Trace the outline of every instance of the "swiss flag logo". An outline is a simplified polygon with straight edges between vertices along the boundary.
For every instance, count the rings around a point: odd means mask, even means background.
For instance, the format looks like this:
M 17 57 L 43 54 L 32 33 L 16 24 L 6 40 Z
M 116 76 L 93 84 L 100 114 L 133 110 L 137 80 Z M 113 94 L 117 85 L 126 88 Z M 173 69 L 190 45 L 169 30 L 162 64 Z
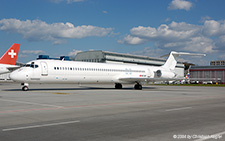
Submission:
M 0 59 L 0 64 L 4 64 L 15 65 L 16 63 L 17 58 L 18 56 L 20 45 L 21 44 L 18 44 L 14 43 L 7 51 Z
M 15 58 L 13 57 L 17 55 L 12 48 L 11 52 L 7 52 L 9 53 L 7 54 L 11 56 L 11 58 Z

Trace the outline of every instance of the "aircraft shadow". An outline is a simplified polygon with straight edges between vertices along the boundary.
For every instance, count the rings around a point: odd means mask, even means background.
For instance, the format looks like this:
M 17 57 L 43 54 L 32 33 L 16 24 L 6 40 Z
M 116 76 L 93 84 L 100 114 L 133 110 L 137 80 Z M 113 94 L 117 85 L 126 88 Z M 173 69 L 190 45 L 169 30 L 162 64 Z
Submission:
M 62 90 L 66 91 L 77 90 L 136 90 L 132 87 L 128 87 L 120 89 L 110 88 L 95 87 L 91 87 L 81 86 L 83 87 L 75 88 L 31 88 L 27 91 L 53 91 Z M 1 91 L 22 91 L 22 89 L 4 89 Z M 156 89 L 155 87 L 143 87 L 143 90 L 147 90 Z

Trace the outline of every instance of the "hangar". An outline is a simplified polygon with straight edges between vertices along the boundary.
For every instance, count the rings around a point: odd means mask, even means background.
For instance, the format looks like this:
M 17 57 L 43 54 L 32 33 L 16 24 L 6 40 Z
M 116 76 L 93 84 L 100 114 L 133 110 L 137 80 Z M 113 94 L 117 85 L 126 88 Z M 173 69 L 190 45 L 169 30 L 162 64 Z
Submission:
M 126 54 L 111 52 L 98 50 L 96 51 L 90 51 L 80 52 L 76 55 L 74 60 L 77 61 L 90 62 L 109 63 L 127 63 L 141 65 L 162 66 L 160 65 L 163 65 L 165 63 L 166 59 L 142 56 L 127 54 Z M 175 72 L 178 76 L 179 77 L 183 77 L 184 75 L 184 65 L 182 62 L 178 62 L 176 68 L 175 67 Z
M 219 66 L 221 65 L 212 65 L 208 66 L 193 66 L 189 69 L 190 73 L 190 79 L 197 80 L 200 82 L 207 81 L 211 81 L 213 83 L 225 83 L 225 65 Z

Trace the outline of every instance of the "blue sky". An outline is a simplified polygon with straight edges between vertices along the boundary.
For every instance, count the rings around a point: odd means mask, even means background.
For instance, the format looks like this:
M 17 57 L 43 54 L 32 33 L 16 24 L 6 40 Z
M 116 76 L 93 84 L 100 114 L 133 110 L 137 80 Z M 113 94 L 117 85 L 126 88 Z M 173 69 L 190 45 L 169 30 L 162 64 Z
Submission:
M 47 54 L 53 57 L 58 57 L 62 55 L 69 55 L 74 56 L 77 52 L 91 50 L 100 50 L 148 56 L 153 57 L 158 57 L 167 54 L 171 51 L 181 51 L 199 53 L 207 53 L 206 57 L 195 58 L 191 57 L 185 57 L 180 60 L 187 61 L 201 65 L 208 65 L 211 60 L 225 60 L 225 17 L 224 0 L 1 0 L 0 5 L 0 56 L 14 43 L 21 43 L 20 55 L 17 61 L 25 63 L 36 58 L 40 54 Z

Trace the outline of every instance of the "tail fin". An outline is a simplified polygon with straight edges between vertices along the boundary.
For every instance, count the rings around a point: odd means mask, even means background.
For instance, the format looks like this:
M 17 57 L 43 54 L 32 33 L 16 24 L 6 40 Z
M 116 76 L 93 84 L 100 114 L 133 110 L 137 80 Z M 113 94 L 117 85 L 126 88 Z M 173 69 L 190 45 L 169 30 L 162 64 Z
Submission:
M 20 44 L 18 44 L 14 43 L 5 53 L 0 59 L 0 64 L 4 64 L 15 65 L 17 60 L 18 54 L 19 52 Z
M 174 70 L 177 64 L 177 57 L 181 56 L 179 55 L 184 55 L 199 56 L 207 56 L 204 54 L 198 54 L 190 53 L 180 52 L 176 52 L 172 51 L 169 56 L 169 57 L 165 63 L 162 67 L 166 69 L 173 70 Z

